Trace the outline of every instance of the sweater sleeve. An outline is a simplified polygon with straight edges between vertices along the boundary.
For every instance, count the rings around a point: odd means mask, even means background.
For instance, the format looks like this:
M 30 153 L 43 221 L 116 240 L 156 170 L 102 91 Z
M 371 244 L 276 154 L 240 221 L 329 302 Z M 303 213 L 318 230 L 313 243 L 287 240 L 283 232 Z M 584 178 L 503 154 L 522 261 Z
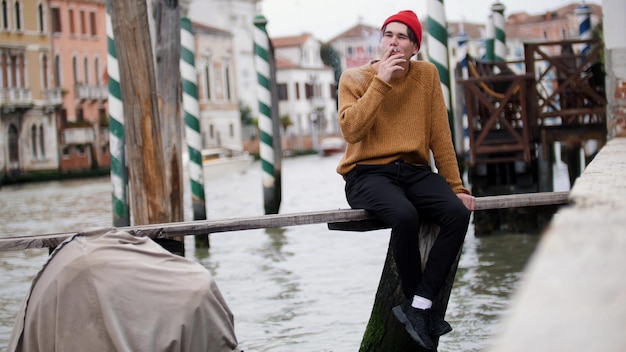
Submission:
M 374 76 L 373 72 L 369 72 L 365 69 L 361 68 L 347 71 L 341 76 L 339 84 L 338 99 L 339 108 L 338 115 L 339 124 L 344 138 L 348 143 L 358 143 L 365 137 L 375 122 L 378 110 L 386 92 L 391 89 L 391 85 Z
M 436 68 L 433 67 L 434 73 L 432 76 L 431 105 L 432 128 L 430 136 L 430 146 L 439 174 L 445 178 L 452 189 L 456 193 L 470 193 L 468 189 L 464 187 L 461 179 L 449 123 L 448 116 L 440 81 Z

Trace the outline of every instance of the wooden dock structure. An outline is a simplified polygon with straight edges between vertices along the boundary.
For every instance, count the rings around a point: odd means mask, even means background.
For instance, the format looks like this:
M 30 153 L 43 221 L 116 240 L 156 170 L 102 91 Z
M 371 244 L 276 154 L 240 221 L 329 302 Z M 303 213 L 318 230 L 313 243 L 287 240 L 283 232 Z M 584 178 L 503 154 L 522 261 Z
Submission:
M 570 185 L 580 174 L 582 167 L 590 158 L 580 159 L 587 141 L 596 141 L 598 150 L 606 143 L 607 134 L 606 105 L 603 69 L 600 58 L 604 47 L 599 40 L 583 40 L 578 39 L 548 42 L 524 42 L 524 61 L 502 62 L 486 61 L 468 57 L 468 78 L 456 77 L 463 90 L 467 115 L 469 149 L 466 156 L 466 167 L 473 194 L 477 196 L 540 192 L 549 192 L 553 190 L 553 175 L 552 168 L 557 158 L 563 158 L 568 167 Z M 477 236 L 491 232 L 493 225 L 506 211 L 483 212 L 474 219 Z M 588 44 L 591 49 L 585 54 L 576 54 L 573 48 Z M 563 155 L 555 156 L 555 142 L 563 146 Z

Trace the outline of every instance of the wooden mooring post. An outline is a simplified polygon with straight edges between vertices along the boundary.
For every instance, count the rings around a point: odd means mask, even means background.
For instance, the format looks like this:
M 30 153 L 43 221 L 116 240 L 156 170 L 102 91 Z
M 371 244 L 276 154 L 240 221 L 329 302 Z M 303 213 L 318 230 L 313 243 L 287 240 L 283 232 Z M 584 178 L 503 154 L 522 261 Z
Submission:
M 363 231 L 382 229 L 388 227 L 362 209 L 338 209 L 332 210 L 287 214 L 277 214 L 253 217 L 133 226 L 120 228 L 136 236 L 146 236 L 155 240 L 183 236 L 266 228 L 279 228 L 292 226 L 327 223 L 330 230 Z M 402 302 L 403 296 L 390 248 L 388 248 L 387 255 L 369 321 L 361 344 L 360 351 L 374 352 L 401 351 L 420 351 L 419 347 L 408 335 L 392 314 L 391 309 Z M 476 200 L 476 211 L 496 209 L 568 204 L 568 191 L 479 197 Z M 29 235 L 0 238 L 0 251 L 20 250 L 36 248 L 53 248 L 71 236 L 80 235 L 80 231 L 39 235 Z M 448 275 L 443 289 L 434 301 L 433 313 L 444 318 L 458 263 L 461 252 Z M 423 264 L 438 233 L 438 227 L 431 223 L 423 222 L 420 232 L 420 246 Z

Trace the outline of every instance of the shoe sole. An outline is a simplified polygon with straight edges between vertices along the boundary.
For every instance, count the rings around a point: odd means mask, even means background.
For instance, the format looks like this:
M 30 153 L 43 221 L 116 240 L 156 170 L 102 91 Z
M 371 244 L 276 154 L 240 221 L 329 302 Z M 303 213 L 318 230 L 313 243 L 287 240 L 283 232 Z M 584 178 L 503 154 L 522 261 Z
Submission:
M 401 306 L 397 306 L 392 308 L 392 312 L 398 321 L 405 326 L 406 331 L 413 339 L 415 341 L 422 347 L 431 351 L 435 351 L 431 348 L 428 348 L 423 341 L 415 331 L 412 325 L 408 319 Z

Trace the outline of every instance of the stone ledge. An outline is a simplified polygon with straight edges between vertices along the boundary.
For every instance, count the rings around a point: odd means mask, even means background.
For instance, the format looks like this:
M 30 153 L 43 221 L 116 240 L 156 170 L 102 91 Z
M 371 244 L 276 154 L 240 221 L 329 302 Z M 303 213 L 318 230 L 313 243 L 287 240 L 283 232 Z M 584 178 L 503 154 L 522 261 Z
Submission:
M 622 351 L 626 345 L 626 235 L 626 138 L 618 138 L 608 142 L 576 182 L 570 193 L 571 205 L 557 213 L 544 234 L 527 268 L 519 289 L 515 294 L 509 315 L 503 320 L 502 333 L 495 339 L 493 347 L 488 351 L 535 351 Z

